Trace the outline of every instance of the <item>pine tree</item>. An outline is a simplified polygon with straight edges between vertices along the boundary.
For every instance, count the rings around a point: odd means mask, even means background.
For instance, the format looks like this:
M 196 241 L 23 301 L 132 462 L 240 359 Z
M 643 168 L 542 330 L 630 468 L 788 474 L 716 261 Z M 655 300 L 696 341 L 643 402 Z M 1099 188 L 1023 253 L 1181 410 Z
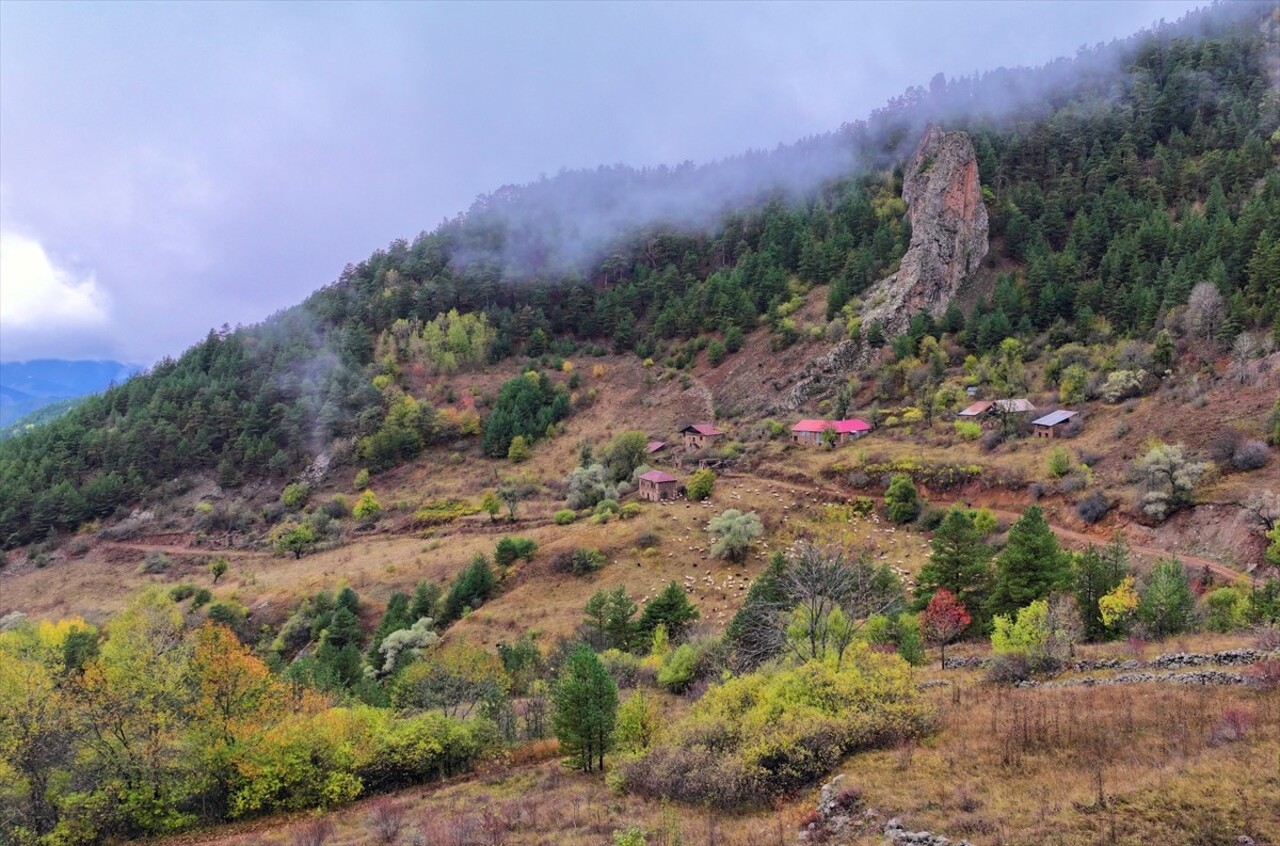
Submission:
M 635 601 L 627 594 L 625 586 L 619 585 L 615 590 L 609 593 L 606 607 L 603 632 L 612 647 L 623 650 L 630 649 L 635 636 L 635 624 L 634 617 L 638 607 Z
M 1009 531 L 1007 543 L 997 560 L 996 582 L 991 598 L 989 613 L 1012 616 L 1035 600 L 1047 597 L 1052 591 L 1069 587 L 1071 580 L 1069 556 L 1061 549 L 1039 506 L 1032 505 Z
M 1073 588 L 1084 626 L 1084 636 L 1087 641 L 1098 641 L 1105 639 L 1108 629 L 1101 615 L 1099 600 L 1117 587 L 1127 573 L 1128 550 L 1118 535 L 1116 540 L 1101 551 L 1092 546 L 1075 557 Z
M 896 523 L 905 523 L 914 519 L 918 515 L 921 508 L 921 501 L 918 493 L 910 477 L 905 474 L 896 474 L 892 478 L 885 494 L 885 502 L 889 519 Z
M 643 643 L 651 640 L 655 628 L 660 624 L 664 624 L 672 641 L 679 641 L 690 623 L 700 617 L 699 613 L 689 601 L 682 587 L 676 581 L 671 581 L 661 592 L 646 604 L 637 625 L 637 635 Z
M 732 648 L 738 666 L 749 667 L 761 663 L 780 649 L 784 633 L 774 625 L 774 610 L 789 603 L 790 597 L 784 583 L 787 564 L 785 554 L 775 551 L 766 570 L 752 583 L 742 606 L 732 619 L 725 632 L 725 642 Z
M 1176 557 L 1157 562 L 1141 595 L 1137 610 L 1138 616 L 1155 638 L 1160 639 L 1183 632 L 1190 628 L 1194 618 L 1195 602 L 1185 570 Z
M 604 755 L 609 746 L 617 715 L 618 697 L 616 685 L 594 651 L 584 645 L 579 647 L 570 655 L 554 693 L 553 727 L 562 749 L 575 758 L 578 766 L 585 772 L 591 772 L 597 765 L 603 770 Z
M 923 610 L 938 589 L 945 589 L 967 608 L 979 611 L 985 607 L 992 585 L 991 561 L 992 550 L 984 541 L 968 509 L 953 505 L 933 534 L 931 557 L 921 570 L 915 592 L 917 610 Z
M 436 618 L 438 611 L 438 606 L 441 593 L 440 587 L 433 581 L 424 581 L 417 584 L 407 613 L 412 624 L 423 617 Z
M 486 600 L 496 584 L 496 578 L 487 558 L 481 553 L 477 553 L 467 568 L 462 571 L 452 585 L 445 600 L 442 617 L 447 623 L 460 619 L 466 609 L 476 609 Z
M 382 657 L 379 650 L 383 642 L 388 635 L 395 631 L 408 628 L 416 621 L 409 618 L 409 597 L 401 591 L 394 591 L 388 601 L 387 607 L 370 643 L 368 651 L 368 661 L 376 668 L 382 665 Z

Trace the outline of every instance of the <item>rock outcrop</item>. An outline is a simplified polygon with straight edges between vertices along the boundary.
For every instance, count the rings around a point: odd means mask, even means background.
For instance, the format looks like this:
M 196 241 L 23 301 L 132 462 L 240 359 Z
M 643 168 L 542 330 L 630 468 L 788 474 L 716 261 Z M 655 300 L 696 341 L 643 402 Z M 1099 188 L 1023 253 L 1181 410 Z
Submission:
M 883 832 L 886 844 L 894 846 L 971 846 L 968 840 L 953 841 L 946 837 L 929 831 L 912 831 L 906 828 L 898 817 L 888 821 Z
M 976 270 L 988 251 L 988 216 L 981 192 L 976 155 L 967 133 L 941 131 L 937 126 L 929 125 L 906 167 L 903 191 L 912 232 L 910 244 L 896 273 L 876 283 L 866 294 L 862 320 L 864 340 L 844 340 L 785 380 L 773 382 L 779 396 L 768 406 L 772 412 L 790 412 L 831 389 L 838 376 L 868 362 L 872 351 L 865 342 L 866 328 L 877 321 L 890 339 L 906 330 L 913 314 L 926 309 L 938 317 L 956 294 L 962 282 Z
M 803 371 L 796 375 L 794 384 L 781 395 L 781 399 L 773 405 L 774 410 L 788 412 L 798 408 L 816 393 L 830 388 L 833 376 L 848 371 L 858 363 L 860 352 L 860 345 L 852 340 L 846 340 L 838 343 L 826 354 L 810 361 Z
M 960 283 L 975 271 L 988 251 L 988 217 L 981 191 L 976 153 L 966 132 L 944 132 L 935 125 L 928 126 L 905 170 L 903 193 L 912 230 L 910 244 L 896 273 L 879 282 L 866 295 L 862 320 L 864 328 L 877 321 L 890 338 L 906 330 L 912 316 L 923 310 L 939 316 L 960 288 Z

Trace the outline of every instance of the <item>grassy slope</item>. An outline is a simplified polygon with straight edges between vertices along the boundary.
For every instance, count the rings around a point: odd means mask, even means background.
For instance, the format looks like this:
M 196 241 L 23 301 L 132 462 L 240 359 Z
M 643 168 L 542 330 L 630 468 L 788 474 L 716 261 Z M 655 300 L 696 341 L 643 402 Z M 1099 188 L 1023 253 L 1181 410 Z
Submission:
M 504 531 L 535 537 L 541 550 L 532 563 L 513 566 L 498 597 L 456 625 L 448 634 L 492 646 L 531 630 L 546 644 L 573 631 L 589 594 L 624 583 L 634 598 L 644 599 L 672 579 L 687 585 L 708 633 L 723 628 L 772 549 L 810 531 L 826 503 L 853 493 L 844 479 L 823 474 L 832 464 L 907 458 L 928 462 L 984 465 L 986 475 L 1041 481 L 1052 442 L 1025 440 L 985 455 L 976 444 L 958 441 L 945 425 L 927 433 L 885 430 L 833 452 L 773 441 L 748 443 L 747 461 L 721 478 L 710 504 L 646 505 L 635 520 L 557 527 L 548 518 L 563 502 L 559 483 L 584 441 L 600 446 L 615 432 L 634 427 L 668 438 L 686 421 L 712 416 L 717 374 L 700 365 L 687 389 L 626 357 L 574 361 L 583 378 L 580 396 L 596 395 L 568 420 L 564 434 L 537 447 L 530 462 L 518 466 L 482 458 L 474 441 L 432 451 L 417 462 L 374 479 L 373 487 L 390 512 L 380 529 L 300 560 L 238 550 L 215 594 L 240 600 L 261 620 L 279 621 L 298 597 L 347 582 L 366 600 L 370 626 L 390 592 L 429 577 L 445 584 L 478 551 L 488 552 Z M 1280 699 L 1235 689 L 1177 689 L 1149 686 L 1080 690 L 1006 691 L 981 686 L 978 674 L 928 669 L 920 679 L 944 678 L 952 686 L 926 691 L 939 713 L 939 732 L 918 745 L 851 758 L 844 770 L 881 816 L 903 813 L 909 824 L 983 842 L 1040 843 L 1132 842 L 1142 833 L 1179 842 L 1219 842 L 1189 832 L 1230 830 L 1280 842 L 1275 803 Z M 633 823 L 653 829 L 676 815 L 689 843 L 793 843 L 796 820 L 812 806 L 811 794 L 754 815 L 721 818 L 695 809 L 671 809 L 612 794 L 599 781 L 561 772 L 550 745 L 517 750 L 512 763 L 458 783 L 409 791 L 410 822 L 447 842 L 480 809 L 519 821 L 506 843 L 605 843 L 611 831 Z M 0 575 L 0 612 L 18 608 L 39 617 L 79 613 L 99 619 L 145 583 L 209 582 L 202 563 L 211 551 L 185 547 L 181 532 L 120 543 L 97 543 L 39 570 L 17 560 Z M 1068 447 L 1100 454 L 1095 482 L 1121 495 L 1128 463 L 1150 435 L 1203 445 L 1210 433 L 1188 426 L 1181 393 L 1167 390 L 1124 407 L 1093 406 L 1085 433 Z M 1218 532 L 1212 512 L 1188 515 L 1154 531 L 1115 514 L 1091 529 L 1074 517 L 1073 497 L 1052 494 L 1042 501 L 1053 523 L 1102 543 L 1119 527 L 1151 552 L 1201 553 L 1222 564 L 1245 563 L 1228 550 L 1255 548 Z M 512 527 L 481 514 L 429 532 L 414 532 L 407 517 L 420 502 L 455 496 L 471 499 L 509 475 L 540 485 Z M 927 536 L 868 518 L 823 530 L 908 574 L 916 573 L 928 555 Z M 761 513 L 767 539 L 741 567 L 710 559 L 704 527 L 710 516 L 729 506 Z M 1250 424 L 1261 417 L 1274 393 L 1218 383 L 1205 392 L 1210 408 Z M 992 506 L 1007 523 L 1030 501 L 1024 488 L 971 486 L 931 497 Z M 1203 497 L 1225 504 L 1256 488 L 1280 489 L 1280 461 L 1259 472 L 1223 477 L 1206 488 Z M 611 565 L 585 579 L 553 573 L 547 563 L 558 551 L 580 546 L 602 548 Z M 250 843 L 290 843 L 281 819 L 184 838 Z M 771 357 L 760 334 L 723 366 L 756 367 L 763 384 L 784 375 L 792 361 Z M 1210 747 L 1205 740 L 1224 711 L 1234 708 L 1252 715 L 1249 742 Z M 335 814 L 341 843 L 370 843 L 362 805 Z M 167 573 L 143 577 L 137 567 L 151 548 L 165 549 L 176 561 Z M 492 391 L 511 371 L 498 369 L 452 381 L 459 394 L 473 385 Z M 343 470 L 315 494 L 353 493 Z M 1190 638 L 1187 648 L 1218 648 L 1222 639 Z M 170 505 L 174 518 L 189 513 L 194 502 L 180 499 Z M 658 536 L 657 547 L 643 551 L 635 541 L 645 532 Z M 745 432 L 751 420 L 731 421 L 729 429 Z M 669 699 L 669 716 L 687 704 Z M 1099 771 L 1105 803 L 1097 805 Z

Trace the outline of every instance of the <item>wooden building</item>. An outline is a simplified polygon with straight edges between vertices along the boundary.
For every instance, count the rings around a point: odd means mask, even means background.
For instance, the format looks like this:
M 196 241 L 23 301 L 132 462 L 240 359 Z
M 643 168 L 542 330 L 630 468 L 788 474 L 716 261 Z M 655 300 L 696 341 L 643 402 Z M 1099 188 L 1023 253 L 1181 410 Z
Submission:
M 1051 438 L 1060 437 L 1063 425 L 1078 414 L 1074 411 L 1061 409 L 1032 421 L 1033 430 L 1036 437 Z
M 1032 413 L 1036 410 L 1034 405 L 1028 400 L 1024 398 L 1015 399 L 985 400 L 975 402 L 958 412 L 958 417 L 963 420 L 976 420 L 986 427 L 992 427 L 998 425 L 1003 419 L 1012 415 L 1026 415 Z

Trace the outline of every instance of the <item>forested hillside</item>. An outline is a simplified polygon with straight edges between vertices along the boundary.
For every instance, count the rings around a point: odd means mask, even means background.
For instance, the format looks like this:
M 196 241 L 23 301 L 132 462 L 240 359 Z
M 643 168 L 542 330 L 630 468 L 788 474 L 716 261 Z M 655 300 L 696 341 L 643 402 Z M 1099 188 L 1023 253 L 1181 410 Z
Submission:
M 902 161 L 928 120 L 969 132 L 976 148 L 993 241 L 984 283 L 937 322 L 921 317 L 909 340 L 948 331 L 967 352 L 986 353 L 1008 337 L 1043 336 L 1051 346 L 1089 340 L 1101 318 L 1115 336 L 1154 337 L 1172 308 L 1186 304 L 1198 282 L 1210 282 L 1217 297 L 1194 330 L 1225 349 L 1244 331 L 1280 332 L 1280 186 L 1275 18 L 1270 6 L 1232 3 L 1035 70 L 1002 71 L 914 88 L 865 120 L 773 152 L 706 166 L 640 171 L 619 167 L 572 173 L 480 198 L 468 212 L 411 241 L 399 240 L 352 266 L 300 305 L 253 327 L 217 330 L 183 354 L 0 447 L 0 544 L 12 548 L 111 514 L 177 474 L 210 469 L 224 487 L 258 476 L 289 477 L 339 439 L 350 439 L 367 466 L 393 466 L 435 442 L 475 431 L 476 406 L 464 397 L 429 402 L 406 389 L 406 373 L 450 372 L 514 356 L 534 358 L 610 349 L 685 367 L 703 347 L 723 359 L 763 322 L 778 349 L 808 338 L 793 315 L 812 285 L 829 285 L 826 326 L 816 337 L 863 337 L 854 306 L 860 293 L 893 269 L 910 239 L 900 195 Z M 867 343 L 893 343 L 871 331 Z

